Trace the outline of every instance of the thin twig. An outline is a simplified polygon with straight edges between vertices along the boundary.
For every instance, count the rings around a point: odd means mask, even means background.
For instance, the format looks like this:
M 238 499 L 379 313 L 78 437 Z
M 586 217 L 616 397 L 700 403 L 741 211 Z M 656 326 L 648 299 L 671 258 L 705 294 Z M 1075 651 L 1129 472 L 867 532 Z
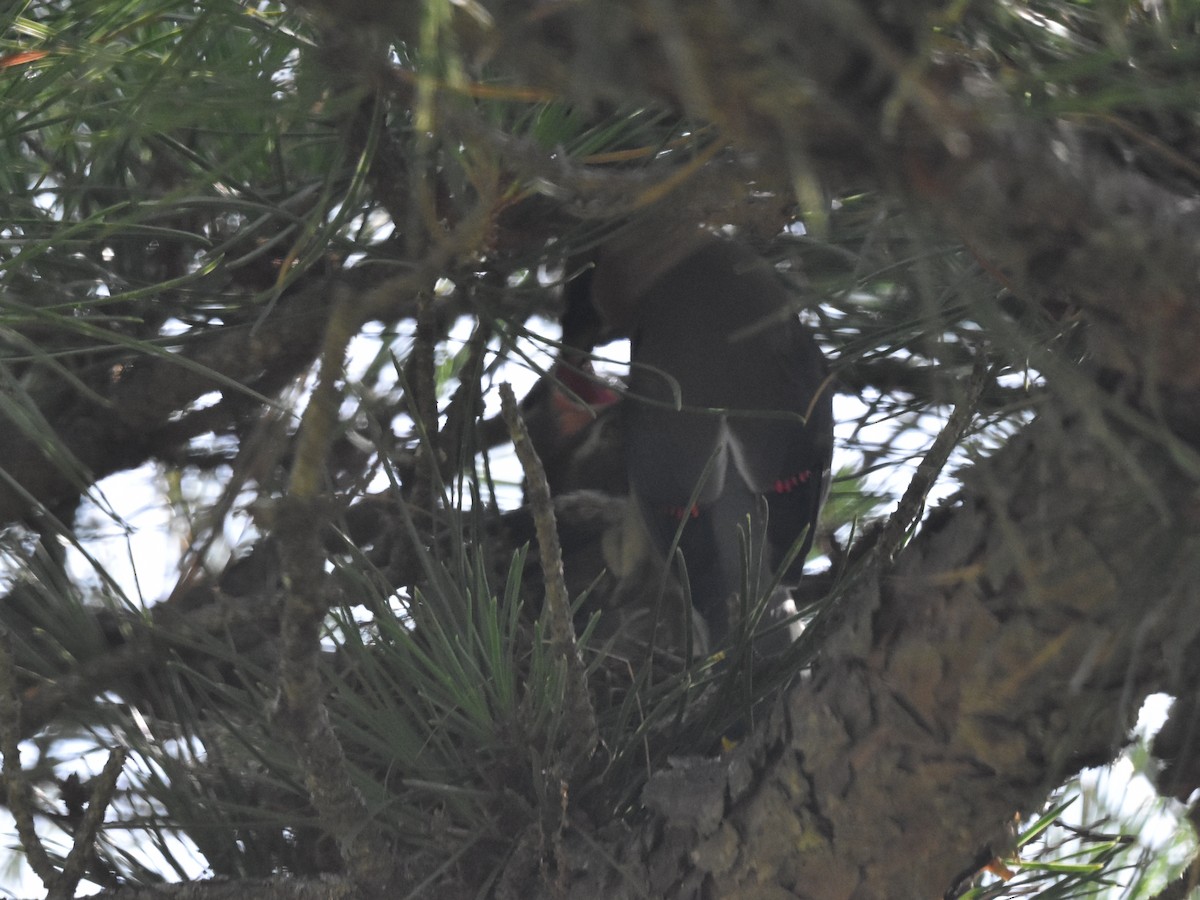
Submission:
M 476 451 L 476 437 L 470 433 L 481 413 L 482 403 L 480 383 L 489 340 L 493 332 L 491 321 L 482 318 L 467 342 L 468 356 L 459 374 L 459 385 L 445 408 L 446 425 L 442 433 L 442 446 L 459 455 L 454 459 L 456 471 L 465 467 Z
M 123 747 L 117 747 L 111 753 L 100 775 L 95 781 L 85 814 L 75 835 L 72 847 L 64 864 L 62 871 L 53 887 L 48 891 L 47 900 L 71 900 L 79 883 L 85 875 L 88 861 L 95 858 L 94 843 L 116 789 L 117 781 L 123 770 L 128 751 Z
M 511 385 L 503 382 L 499 387 L 503 416 L 509 427 L 515 451 L 524 471 L 527 497 L 534 520 L 545 584 L 544 613 L 547 619 L 552 649 L 565 664 L 567 681 L 567 744 L 563 749 L 565 769 L 563 775 L 568 778 L 576 764 L 587 758 L 598 742 L 597 724 L 588 689 L 585 667 L 575 640 L 569 597 L 565 584 L 561 549 L 550 491 L 543 467 L 520 415 Z
M 985 383 L 988 367 L 981 356 L 976 363 L 962 399 L 955 408 L 919 465 L 896 509 L 886 523 L 876 545 L 877 557 L 885 562 L 891 559 L 920 516 L 929 492 L 961 437 L 972 420 Z
M 0 640 L 0 751 L 3 757 L 3 774 L 6 786 L 7 804 L 14 819 L 19 842 L 33 871 L 48 889 L 52 889 L 60 877 L 57 868 L 47 853 L 36 832 L 33 819 L 34 806 L 32 789 L 21 765 L 19 749 L 20 731 L 20 704 L 17 695 L 13 660 L 7 633 Z
M 410 412 L 418 427 L 421 438 L 420 460 L 424 463 L 414 500 L 416 507 L 432 517 L 434 509 L 434 499 L 438 494 L 438 471 L 441 442 L 438 429 L 435 347 L 435 327 L 429 295 L 424 294 L 419 301 L 413 342 L 409 359 L 411 395 Z

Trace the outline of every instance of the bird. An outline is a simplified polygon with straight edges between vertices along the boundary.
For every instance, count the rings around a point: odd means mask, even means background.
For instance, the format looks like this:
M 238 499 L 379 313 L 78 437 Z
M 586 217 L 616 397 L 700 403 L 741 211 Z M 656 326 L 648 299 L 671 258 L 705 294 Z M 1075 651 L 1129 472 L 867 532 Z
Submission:
M 724 642 L 739 619 L 736 600 L 747 610 L 779 573 L 780 581 L 765 604 L 767 620 L 786 617 L 791 599 L 786 587 L 798 582 L 829 482 L 833 442 L 832 392 L 825 357 L 793 309 L 793 295 L 770 265 L 747 246 L 719 236 L 696 233 L 665 252 L 625 244 L 599 257 L 592 299 L 608 320 L 619 322 L 632 333 L 630 376 L 621 408 L 625 472 L 649 537 L 669 560 L 676 546 L 683 557 L 693 607 L 705 619 L 712 644 Z M 776 635 L 761 642 L 765 652 L 774 653 L 796 633 L 775 627 Z M 748 537 L 751 554 L 742 553 Z
M 591 301 L 591 286 L 594 269 L 588 264 L 563 286 L 562 334 L 555 362 L 520 403 L 533 446 L 543 464 L 552 495 L 556 496 L 580 490 L 597 490 L 614 495 L 624 495 L 628 490 L 621 452 L 621 418 L 617 413 L 620 386 L 598 376 L 591 361 L 594 348 L 610 339 L 609 329 Z
M 611 339 L 607 326 L 591 302 L 591 285 L 594 269 L 590 264 L 580 264 L 574 276 L 564 282 L 562 292 L 561 337 L 555 359 L 522 399 L 518 406 L 554 497 L 580 490 L 598 490 L 618 497 L 628 492 L 621 450 L 621 418 L 617 413 L 622 384 L 596 374 L 592 361 L 594 347 Z M 499 414 L 480 423 L 479 443 L 488 450 L 509 440 L 508 428 Z

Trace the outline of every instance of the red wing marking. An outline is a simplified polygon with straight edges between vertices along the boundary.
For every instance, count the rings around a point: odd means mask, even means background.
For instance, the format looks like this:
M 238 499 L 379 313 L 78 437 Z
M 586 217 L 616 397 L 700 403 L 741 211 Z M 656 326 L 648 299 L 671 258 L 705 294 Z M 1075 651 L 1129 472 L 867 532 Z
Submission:
M 779 494 L 788 493 L 797 488 L 808 483 L 812 475 L 811 470 L 805 470 L 785 478 L 777 480 L 774 485 L 774 492 Z

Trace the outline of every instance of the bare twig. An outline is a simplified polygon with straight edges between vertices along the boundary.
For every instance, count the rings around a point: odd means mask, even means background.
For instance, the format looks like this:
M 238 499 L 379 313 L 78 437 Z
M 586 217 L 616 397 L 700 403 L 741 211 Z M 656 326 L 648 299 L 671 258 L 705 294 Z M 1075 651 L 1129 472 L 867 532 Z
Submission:
M 414 338 L 409 360 L 410 412 L 421 436 L 421 451 L 419 457 L 424 464 L 421 468 L 422 475 L 414 501 L 416 506 L 428 514 L 433 512 L 434 498 L 437 494 L 439 454 L 440 447 L 436 391 L 435 328 L 429 296 L 424 294 L 419 301 Z
M 6 786 L 7 804 L 13 816 L 19 841 L 33 870 L 48 889 L 53 889 L 60 876 L 35 831 L 33 816 L 34 807 L 32 789 L 21 765 L 19 749 L 20 731 L 20 704 L 17 697 L 13 662 L 7 634 L 0 641 L 0 751 L 3 757 L 3 774 Z
M 880 559 L 887 561 L 892 558 L 921 515 L 929 492 L 973 417 L 986 380 L 988 368 L 981 354 L 977 361 L 965 392 L 919 465 L 896 509 L 886 523 L 875 547 Z
M 544 613 L 547 619 L 552 647 L 566 666 L 567 686 L 567 745 L 563 749 L 565 768 L 564 777 L 569 777 L 574 766 L 589 755 L 598 741 L 596 718 L 591 703 L 584 664 L 575 641 L 569 598 L 565 583 L 561 550 L 549 487 L 543 467 L 521 418 L 511 385 L 503 383 L 500 388 L 503 415 L 510 429 L 516 453 L 525 474 L 527 496 L 534 520 L 545 583 Z
M 127 757 L 126 748 L 118 747 L 112 751 L 100 775 L 95 781 L 85 814 L 75 835 L 72 847 L 65 862 L 61 873 L 47 895 L 47 900 L 71 900 L 80 881 L 84 877 L 88 862 L 95 857 L 94 841 L 116 789 L 116 785 Z
M 454 460 L 457 469 L 464 467 L 476 451 L 476 441 L 470 431 L 480 415 L 482 406 L 480 385 L 489 339 L 494 331 L 489 320 L 480 319 L 468 342 L 468 357 L 459 375 L 459 386 L 445 408 L 446 424 L 442 436 L 442 445 L 459 456 Z

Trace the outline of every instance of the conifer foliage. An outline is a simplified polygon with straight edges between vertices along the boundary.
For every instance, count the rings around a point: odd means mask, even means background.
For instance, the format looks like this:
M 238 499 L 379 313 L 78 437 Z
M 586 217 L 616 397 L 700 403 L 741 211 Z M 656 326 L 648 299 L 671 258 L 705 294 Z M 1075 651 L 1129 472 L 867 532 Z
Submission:
M 1197 883 L 1188 802 L 1196 787 L 1200 524 L 1200 13 L 1174 0 L 576 0 L 301 1 L 42 0 L 0 10 L 0 799 L 11 818 L 12 888 L 18 895 L 229 898 L 422 897 L 806 897 L 1184 896 Z M 802 403 L 780 391 L 760 353 L 731 408 L 689 408 L 689 385 L 726 386 L 723 353 L 689 356 L 677 379 L 673 339 L 635 345 L 631 375 L 619 341 L 640 335 L 638 299 L 694 247 L 718 244 L 741 262 L 710 280 L 769 279 L 771 312 L 729 338 L 752 348 L 809 347 Z M 686 461 L 695 491 L 648 533 L 646 496 L 657 496 L 662 434 L 686 454 L 688 429 L 657 415 L 693 415 L 708 443 Z M 1153 829 L 1091 784 L 1118 756 L 1158 790 Z M 743 479 L 733 527 L 697 543 L 686 526 L 722 488 L 711 473 Z M 754 480 L 781 433 L 813 461 Z M 1154 744 L 1133 726 L 1147 696 L 1174 698 Z M 814 523 L 825 468 L 830 410 L 836 423 L 830 494 Z M 709 317 L 740 323 L 750 302 Z M 697 318 L 678 295 L 671 316 Z

